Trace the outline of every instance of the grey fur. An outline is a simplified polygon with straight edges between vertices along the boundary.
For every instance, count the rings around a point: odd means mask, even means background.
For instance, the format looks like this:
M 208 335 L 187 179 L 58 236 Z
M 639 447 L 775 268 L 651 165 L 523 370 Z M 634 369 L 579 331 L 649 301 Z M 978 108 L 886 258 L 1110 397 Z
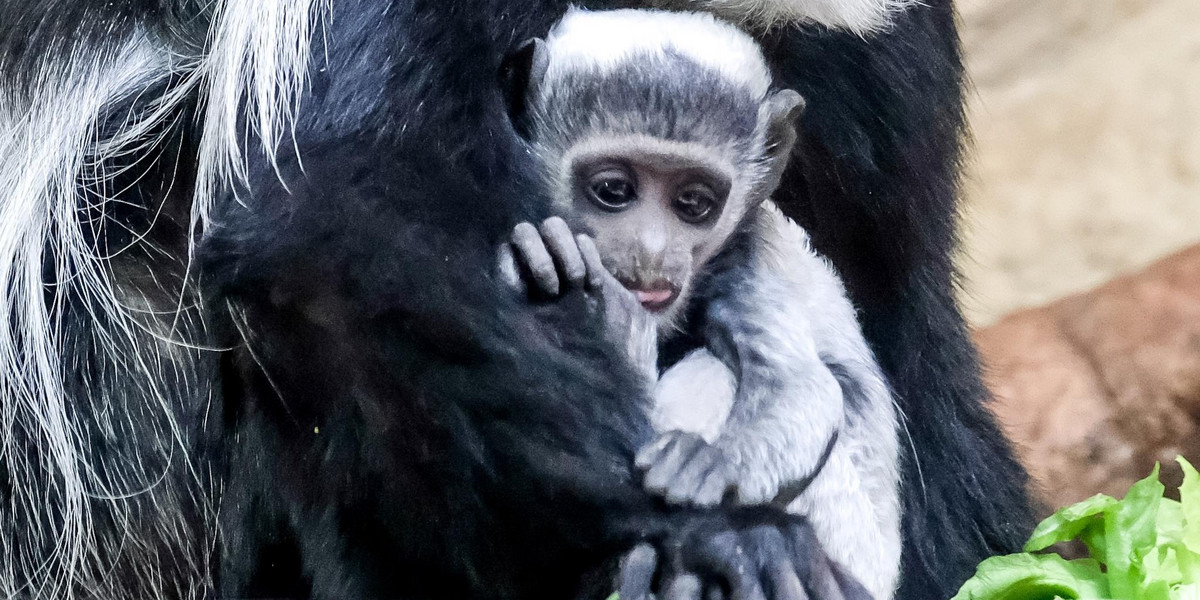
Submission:
M 827 551 L 878 598 L 890 598 L 898 578 L 900 550 L 898 468 L 898 412 L 880 369 L 863 336 L 842 283 L 828 263 L 811 249 L 806 233 L 769 203 L 757 215 L 745 269 L 733 269 L 703 284 L 721 287 L 707 314 L 709 349 L 697 350 L 663 374 L 655 391 L 654 425 L 661 430 L 683 430 L 702 434 L 736 466 L 739 501 L 757 503 L 772 501 L 791 481 L 812 479 L 788 509 L 808 516 Z M 824 457 L 831 431 L 839 432 L 831 452 Z M 736 378 L 734 389 L 726 382 Z
M 637 455 L 647 488 L 673 502 L 712 505 L 732 492 L 738 502 L 755 504 L 786 500 L 789 510 L 808 516 L 827 551 L 881 600 L 891 597 L 898 578 L 900 557 L 898 416 L 891 393 L 859 327 L 854 310 L 835 271 L 811 249 L 806 233 L 766 200 L 776 187 L 795 137 L 791 119 L 804 105 L 798 95 L 787 90 L 763 95 L 684 54 L 672 52 L 671 39 L 663 39 L 661 52 L 645 51 L 646 40 L 625 58 L 595 66 L 574 55 L 569 68 L 551 68 L 553 81 L 530 83 L 528 134 L 536 156 L 541 158 L 558 207 L 573 221 L 572 157 L 595 149 L 670 152 L 677 148 L 731 162 L 737 172 L 720 224 L 708 232 L 718 249 L 728 238 L 738 240 L 721 254 L 690 256 L 692 273 L 684 279 L 681 303 L 692 295 L 704 302 L 702 330 L 705 345 L 658 377 L 651 418 L 663 436 Z M 653 374 L 657 343 L 674 334 L 671 321 L 655 329 L 644 325 L 649 318 L 643 312 L 612 324 L 629 342 L 631 358 Z M 632 240 L 600 246 L 606 267 L 618 275 Z M 538 282 L 545 281 L 543 252 L 554 255 L 560 269 L 569 261 L 553 249 L 523 251 Z M 530 245 L 530 224 L 513 233 L 517 247 Z M 541 288 L 552 295 L 559 292 L 557 281 Z M 629 304 L 624 298 L 606 298 L 604 303 Z M 542 244 L 553 246 L 544 226 Z

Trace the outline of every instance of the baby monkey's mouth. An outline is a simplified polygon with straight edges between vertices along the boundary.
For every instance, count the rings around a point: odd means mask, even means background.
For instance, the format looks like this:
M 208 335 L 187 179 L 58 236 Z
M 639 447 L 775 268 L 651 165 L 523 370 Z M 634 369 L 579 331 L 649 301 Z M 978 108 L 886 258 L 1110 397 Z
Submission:
M 664 278 L 652 282 L 646 283 L 639 281 L 620 280 L 622 284 L 628 289 L 634 293 L 637 299 L 645 309 L 651 312 L 660 312 L 671 306 L 679 296 L 679 287 Z

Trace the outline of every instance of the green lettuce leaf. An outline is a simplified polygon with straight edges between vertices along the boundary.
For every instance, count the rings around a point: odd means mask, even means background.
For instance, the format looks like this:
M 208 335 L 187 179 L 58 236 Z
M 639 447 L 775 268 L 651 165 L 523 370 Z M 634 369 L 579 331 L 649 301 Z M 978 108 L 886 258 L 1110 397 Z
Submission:
M 1200 600 L 1200 473 L 1181 457 L 1178 461 L 1184 473 L 1179 502 L 1162 496 L 1166 488 L 1158 480 L 1160 470 L 1158 464 L 1148 477 L 1134 484 L 1121 501 L 1101 494 L 1058 511 L 1037 527 L 1025 547 L 1026 552 L 1042 551 L 1056 543 L 1077 539 L 1083 541 L 1091 553 L 1091 559 L 1068 561 L 1055 554 L 1019 554 L 989 559 L 981 563 L 975 576 L 965 584 L 953 600 L 1051 600 L 1057 598 L 1071 600 Z
M 1160 582 L 1168 584 L 1177 584 L 1183 579 L 1179 558 L 1173 547 L 1167 546 L 1160 546 L 1143 559 L 1142 566 L 1148 583 L 1153 582 Z
M 1172 544 L 1169 547 L 1180 575 L 1179 582 L 1189 584 L 1200 584 L 1200 554 L 1183 544 Z
M 1088 559 L 1068 561 L 1055 554 L 1015 554 L 989 558 L 980 564 L 975 575 L 965 583 L 953 600 L 1052 600 L 1056 598 L 1067 600 L 1108 598 L 1109 589 L 1100 565 L 1097 561 Z
M 1183 480 L 1179 489 L 1181 509 L 1184 515 L 1185 523 L 1182 542 L 1190 550 L 1195 553 L 1200 553 L 1200 474 L 1184 457 L 1179 457 L 1177 461 L 1183 470 Z
M 1182 543 L 1186 532 L 1186 521 L 1184 509 L 1181 503 L 1168 498 L 1161 498 L 1159 502 L 1158 513 L 1156 521 L 1156 532 L 1157 542 L 1160 546 L 1166 544 Z
M 1088 548 L 1090 557 L 1097 560 L 1103 564 L 1107 564 L 1107 545 L 1105 533 L 1105 526 L 1103 518 L 1097 518 L 1097 521 L 1085 528 L 1080 534 L 1079 538 L 1085 545 Z
M 1103 494 L 1097 494 L 1091 498 L 1061 509 L 1040 523 L 1035 529 L 1024 548 L 1025 552 L 1034 552 L 1042 550 L 1056 543 L 1072 540 L 1080 536 L 1083 531 L 1091 526 L 1097 526 L 1103 523 L 1102 516 L 1118 505 L 1118 501 L 1113 497 Z
M 1200 600 L 1200 582 L 1178 586 L 1170 592 L 1169 600 Z
M 1151 474 L 1146 478 L 1134 484 L 1116 508 L 1105 515 L 1106 563 L 1109 585 L 1114 598 L 1136 600 L 1141 598 L 1147 584 L 1143 559 L 1155 550 L 1157 535 L 1157 515 L 1165 487 L 1158 481 L 1160 466 L 1156 464 Z

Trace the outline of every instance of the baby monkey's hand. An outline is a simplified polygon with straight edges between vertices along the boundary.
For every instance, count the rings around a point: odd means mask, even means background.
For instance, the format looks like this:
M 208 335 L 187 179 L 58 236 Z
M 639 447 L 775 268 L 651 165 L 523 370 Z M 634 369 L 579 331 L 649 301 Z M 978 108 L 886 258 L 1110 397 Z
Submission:
M 555 299 L 572 287 L 579 288 L 600 297 L 607 328 L 617 342 L 624 346 L 635 366 L 653 382 L 657 380 L 657 329 L 653 318 L 642 306 L 634 294 L 625 288 L 603 265 L 600 255 L 592 238 L 584 234 L 574 234 L 562 218 L 552 216 L 537 227 L 525 221 L 514 227 L 509 242 L 502 244 L 499 253 L 499 272 L 503 280 L 517 292 L 535 297 Z
M 617 304 L 638 305 L 636 298 L 618 282 L 604 266 L 593 240 L 585 234 L 573 234 L 566 222 L 560 217 L 550 217 L 538 227 L 527 221 L 516 225 L 512 231 L 509 241 L 501 245 L 499 252 L 499 271 L 504 281 L 516 291 L 536 297 L 557 298 L 573 286 L 612 300 Z
M 508 284 L 518 291 L 555 298 L 565 291 L 564 284 L 579 287 L 586 285 L 596 291 L 603 285 L 601 278 L 607 272 L 600 263 L 598 254 L 594 256 L 594 266 L 585 260 L 583 244 L 584 235 L 574 236 L 565 221 L 558 217 L 551 217 L 543 222 L 539 228 L 528 222 L 517 224 L 512 231 L 509 242 L 502 244 L 500 250 L 500 273 Z M 591 243 L 593 254 L 595 249 Z

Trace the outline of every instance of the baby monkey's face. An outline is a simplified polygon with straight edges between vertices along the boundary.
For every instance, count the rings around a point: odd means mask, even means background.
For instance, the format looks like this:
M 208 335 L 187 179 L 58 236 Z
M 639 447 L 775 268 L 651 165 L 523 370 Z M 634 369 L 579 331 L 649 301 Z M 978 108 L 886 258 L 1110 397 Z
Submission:
M 745 199 L 733 168 L 713 152 L 700 152 L 686 145 L 644 140 L 628 140 L 612 147 L 588 149 L 575 154 L 569 165 L 573 212 L 593 235 L 604 264 L 625 287 L 634 292 L 644 307 L 655 316 L 661 329 L 672 325 L 684 307 L 697 271 L 717 252 L 733 230 L 738 218 L 745 212 Z

